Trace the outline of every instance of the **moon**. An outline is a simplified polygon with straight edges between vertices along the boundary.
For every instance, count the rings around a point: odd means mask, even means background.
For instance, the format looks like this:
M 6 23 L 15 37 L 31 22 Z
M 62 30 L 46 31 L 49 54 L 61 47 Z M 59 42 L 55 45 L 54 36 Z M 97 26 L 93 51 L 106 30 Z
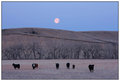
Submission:
M 59 18 L 55 18 L 54 21 L 55 23 L 59 23 L 60 21 L 60 19 Z

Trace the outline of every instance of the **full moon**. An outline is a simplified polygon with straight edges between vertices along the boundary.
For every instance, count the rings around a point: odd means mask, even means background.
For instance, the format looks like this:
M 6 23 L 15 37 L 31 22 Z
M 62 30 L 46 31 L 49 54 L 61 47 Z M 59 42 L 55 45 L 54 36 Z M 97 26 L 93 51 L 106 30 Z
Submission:
M 60 19 L 59 18 L 55 18 L 54 22 L 57 23 L 61 22 L 60 21 Z

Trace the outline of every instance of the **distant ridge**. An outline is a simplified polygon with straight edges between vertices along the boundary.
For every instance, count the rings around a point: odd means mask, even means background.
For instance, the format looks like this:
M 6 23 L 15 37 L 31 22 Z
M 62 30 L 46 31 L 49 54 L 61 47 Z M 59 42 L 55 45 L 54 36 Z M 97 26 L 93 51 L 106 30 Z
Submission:
M 42 59 L 44 58 L 47 59 L 68 59 L 73 58 L 77 59 L 84 58 L 94 58 L 94 57 L 90 55 L 93 55 L 88 53 L 88 57 L 84 57 L 84 54 L 86 53 L 80 53 L 78 54 L 79 58 L 75 57 L 71 57 L 70 55 L 66 55 L 66 58 L 58 57 L 58 56 L 55 58 L 53 56 L 49 57 L 47 57 L 49 54 L 51 52 L 50 49 L 54 49 L 54 47 L 61 48 L 62 48 L 61 45 L 65 47 L 65 49 L 73 49 L 74 46 L 76 49 L 81 47 L 82 48 L 88 46 L 96 47 L 94 46 L 98 45 L 99 48 L 105 50 L 107 46 L 108 47 L 107 50 L 117 51 L 115 52 L 117 53 L 118 45 L 118 32 L 116 31 L 82 31 L 78 32 L 62 30 L 53 29 L 37 28 L 17 28 L 15 29 L 3 29 L 2 32 L 2 45 L 3 49 L 1 50 L 4 50 L 3 55 L 3 59 L 7 59 L 9 58 L 5 57 L 6 49 L 9 49 L 9 51 L 11 47 L 14 48 L 14 46 L 18 46 L 19 48 L 20 44 L 22 47 L 20 48 L 23 48 L 27 46 L 35 44 L 38 45 L 38 49 L 40 46 L 42 49 L 43 50 L 39 52 L 41 52 L 46 51 L 47 55 L 47 56 L 46 56 L 42 58 L 36 58 L 38 59 Z M 38 51 L 37 52 L 33 52 L 30 54 L 32 59 L 36 59 L 35 55 L 36 55 Z M 14 57 L 8 57 L 11 59 L 26 59 L 24 55 L 24 58 L 20 58 L 21 55 L 16 56 L 18 57 L 12 58 Z M 118 53 L 114 56 L 114 55 L 109 56 L 110 59 L 111 58 L 117 58 Z M 99 57 L 102 58 L 108 58 L 108 57 Z M 48 49 L 49 51 L 49 52 L 47 51 L 44 49 Z M 83 49 L 79 49 L 79 51 L 81 50 Z M 8 55 L 11 53 L 7 53 Z M 56 53 L 59 54 L 60 57 L 60 53 Z M 90 49 L 89 47 L 88 50 Z M 51 55 L 53 54 L 52 52 Z M 75 50 L 74 52 L 76 52 Z M 40 42 L 41 41 L 43 42 Z M 53 44 L 54 43 L 56 44 Z M 110 46 L 112 47 L 109 47 Z M 111 49 L 108 49 L 109 48 Z M 60 49 L 59 50 L 60 52 Z M 33 54 L 33 57 L 32 55 Z

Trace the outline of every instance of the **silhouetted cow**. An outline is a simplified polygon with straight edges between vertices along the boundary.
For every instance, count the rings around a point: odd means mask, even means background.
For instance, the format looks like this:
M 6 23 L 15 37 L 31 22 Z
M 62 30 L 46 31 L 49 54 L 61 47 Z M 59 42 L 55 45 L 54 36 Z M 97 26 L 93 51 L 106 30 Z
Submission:
M 88 67 L 91 73 L 92 72 L 94 71 L 94 65 L 89 65 Z
M 14 64 L 13 62 L 12 66 L 13 66 L 15 70 L 16 68 L 20 69 L 20 64 Z
M 56 63 L 56 69 L 59 69 L 59 63 Z
M 68 70 L 70 67 L 70 63 L 66 63 L 66 66 Z
M 73 65 L 72 68 L 75 69 L 75 65 Z
M 33 69 L 38 68 L 38 64 L 37 63 L 33 63 L 32 66 Z

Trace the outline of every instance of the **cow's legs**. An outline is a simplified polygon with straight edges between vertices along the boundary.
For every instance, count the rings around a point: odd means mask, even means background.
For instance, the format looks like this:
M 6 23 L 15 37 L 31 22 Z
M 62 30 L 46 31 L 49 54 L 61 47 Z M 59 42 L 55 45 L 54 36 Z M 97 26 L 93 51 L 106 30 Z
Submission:
M 35 69 L 35 67 L 32 68 Z
M 94 72 L 94 70 L 91 71 Z

